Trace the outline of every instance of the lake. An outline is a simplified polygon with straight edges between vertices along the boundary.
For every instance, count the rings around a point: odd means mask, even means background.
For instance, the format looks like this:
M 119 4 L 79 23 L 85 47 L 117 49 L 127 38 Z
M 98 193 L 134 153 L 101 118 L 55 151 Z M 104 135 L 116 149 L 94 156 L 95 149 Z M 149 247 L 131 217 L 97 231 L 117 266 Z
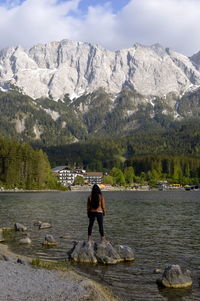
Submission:
M 149 191 L 145 192 L 129 191 L 105 192 L 107 215 L 105 219 L 105 231 L 107 239 L 114 244 L 123 244 L 134 248 L 135 261 L 130 263 L 121 263 L 111 266 L 80 264 L 74 264 L 75 268 L 92 278 L 111 288 L 115 295 L 124 301 L 139 300 L 147 301 L 166 300 L 175 301 L 200 300 L 200 288 L 199 284 L 200 272 L 200 191 Z M 18 241 L 22 234 L 17 232 L 16 239 L 10 245 L 11 249 L 17 253 L 35 257 L 66 257 L 66 252 L 73 246 L 73 241 L 87 239 L 87 232 L 88 220 L 86 212 L 86 203 L 88 192 L 57 192 L 53 193 L 0 193 L 0 227 L 13 227 L 16 221 L 27 225 L 33 243 L 29 246 L 19 246 Z M 159 290 L 155 280 L 161 276 L 153 273 L 155 268 L 163 269 L 170 264 L 178 264 L 192 270 L 193 285 L 192 289 L 166 290 Z M 52 234 L 59 243 L 58 247 L 50 248 L 41 246 L 46 233 Z M 39 230 L 33 223 L 39 220 L 52 223 L 53 228 L 45 230 Z M 97 224 L 95 224 L 93 231 L 93 240 L 100 241 Z

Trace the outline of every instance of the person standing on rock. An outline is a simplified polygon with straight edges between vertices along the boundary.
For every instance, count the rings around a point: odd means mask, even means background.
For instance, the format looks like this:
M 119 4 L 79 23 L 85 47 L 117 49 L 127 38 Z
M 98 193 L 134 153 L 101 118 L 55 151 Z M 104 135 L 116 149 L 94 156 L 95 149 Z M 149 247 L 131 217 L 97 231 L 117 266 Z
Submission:
M 104 243 L 106 242 L 104 234 L 103 217 L 103 215 L 104 217 L 106 212 L 105 205 L 105 200 L 99 187 L 96 183 L 95 185 L 94 183 L 91 194 L 88 198 L 87 205 L 87 211 L 89 220 L 88 233 L 88 242 L 91 242 L 92 240 L 92 230 L 95 219 L 97 219 L 99 230 L 101 237 L 101 242 Z

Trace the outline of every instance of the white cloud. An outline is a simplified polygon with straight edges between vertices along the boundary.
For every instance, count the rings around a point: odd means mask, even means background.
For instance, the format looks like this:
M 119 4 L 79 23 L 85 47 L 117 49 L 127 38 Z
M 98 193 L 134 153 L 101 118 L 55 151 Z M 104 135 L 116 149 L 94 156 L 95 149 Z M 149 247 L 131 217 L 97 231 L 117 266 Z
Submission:
M 118 16 L 118 32 L 120 31 L 122 38 L 124 36 L 123 43 L 127 45 L 130 43 L 131 36 L 133 41 L 148 44 L 153 44 L 158 42 L 165 46 L 187 54 L 191 54 L 196 51 L 200 51 L 200 37 L 199 33 L 200 17 L 200 0 L 132 0 L 123 10 Z M 126 31 L 127 35 L 123 35 Z
M 117 13 L 113 13 L 111 2 L 104 5 L 90 6 L 85 16 L 78 8 L 80 2 L 85 0 L 68 0 L 63 1 L 53 0 L 25 0 L 21 5 L 18 1 L 9 0 L 10 8 L 0 6 L 0 48 L 8 46 L 21 44 L 24 47 L 29 47 L 40 42 L 44 43 L 65 38 L 76 40 L 85 41 L 95 44 L 99 44 L 107 48 L 114 50 L 132 46 L 136 42 L 143 44 L 153 44 L 158 42 L 164 46 L 169 47 L 185 54 L 190 55 L 200 50 L 200 37 L 199 33 L 200 17 L 200 0 L 131 0 L 122 10 Z
M 29 47 L 37 43 L 43 42 L 42 43 L 54 40 L 60 40 L 67 37 L 71 38 L 71 34 L 73 31 L 73 19 L 70 17 L 65 17 L 72 11 L 76 11 L 80 0 L 73 0 L 65 2 L 59 2 L 56 0 L 26 0 L 20 5 L 16 5 L 11 8 L 0 6 L 0 48 L 15 45 L 21 45 L 24 47 Z

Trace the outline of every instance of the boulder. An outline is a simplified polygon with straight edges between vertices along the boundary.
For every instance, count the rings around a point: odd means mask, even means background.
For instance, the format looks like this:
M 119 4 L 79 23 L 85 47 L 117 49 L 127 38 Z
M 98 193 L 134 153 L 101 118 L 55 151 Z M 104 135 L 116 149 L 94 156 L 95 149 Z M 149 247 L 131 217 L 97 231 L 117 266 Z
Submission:
M 91 242 L 89 243 L 85 241 L 78 241 L 80 242 L 75 242 L 73 248 L 68 252 L 70 259 L 71 259 L 76 262 L 95 263 L 100 262 L 98 263 L 109 264 L 114 264 L 118 262 L 125 261 L 129 261 L 134 260 L 134 257 L 132 249 L 126 246 L 118 246 L 114 247 L 110 242 L 102 243 L 97 243 Z
M 117 245 L 116 248 L 116 250 L 120 256 L 121 259 L 123 259 L 123 261 L 133 261 L 134 259 L 134 254 L 132 249 L 128 246 L 121 245 Z
M 38 226 L 38 227 L 43 223 L 40 221 L 35 221 L 34 224 L 34 226 Z
M 15 223 L 14 227 L 16 231 L 26 231 L 27 229 L 27 227 L 22 224 L 18 223 Z
M 51 228 L 51 224 L 46 222 L 42 222 L 44 223 L 39 224 L 39 229 L 46 229 Z
M 191 272 L 188 270 L 184 268 L 182 268 L 178 265 L 171 265 L 166 268 L 165 269 L 161 279 L 159 279 L 157 280 L 157 284 L 163 287 L 172 288 L 186 288 L 191 286 L 192 284 Z
M 45 239 L 43 243 L 43 245 L 50 246 L 56 246 L 58 244 L 54 238 L 51 234 L 46 234 Z
M 123 260 L 120 256 L 120 255 L 112 245 L 108 242 L 109 243 L 96 243 L 95 246 L 95 255 L 97 259 L 98 262 L 105 264 L 114 264 L 118 262 L 123 261 Z
M 27 236 L 28 237 L 25 237 L 19 240 L 19 243 L 22 244 L 31 244 L 32 243 L 31 239 Z
M 95 255 L 94 248 L 94 243 L 89 243 L 85 241 L 78 241 L 80 242 L 75 242 L 73 247 L 71 251 L 69 251 L 70 258 L 74 261 L 76 262 L 93 263 L 97 263 L 97 259 Z

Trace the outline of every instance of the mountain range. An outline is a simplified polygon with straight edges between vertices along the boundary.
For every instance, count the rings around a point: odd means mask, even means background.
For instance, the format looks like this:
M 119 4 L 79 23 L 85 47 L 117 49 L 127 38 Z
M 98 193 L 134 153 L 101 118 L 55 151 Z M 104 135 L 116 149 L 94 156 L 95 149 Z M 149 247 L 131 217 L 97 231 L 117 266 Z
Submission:
M 22 141 L 26 140 L 43 145 L 62 145 L 84 140 L 94 137 L 120 137 L 131 135 L 139 130 L 159 130 L 174 122 L 180 121 L 190 118 L 199 118 L 200 112 L 200 52 L 188 57 L 157 44 L 150 46 L 135 44 L 132 48 L 124 49 L 114 52 L 86 43 L 63 40 L 59 42 L 37 45 L 28 50 L 21 47 L 13 47 L 0 50 L 0 134 L 11 138 L 14 137 Z
M 192 87 L 200 85 L 200 53 L 195 54 L 190 58 L 169 49 L 164 49 L 161 45 L 157 44 L 148 47 L 136 44 L 131 48 L 113 52 L 105 49 L 99 46 L 94 46 L 87 43 L 76 42 L 68 40 L 63 40 L 60 42 L 53 42 L 46 44 L 37 45 L 28 50 L 21 47 L 11 48 L 4 49 L 0 51 L 0 83 L 2 88 L 6 88 L 11 84 L 15 85 L 21 89 L 23 93 L 33 98 L 47 97 L 51 97 L 56 100 L 64 98 L 65 94 L 69 94 L 71 99 L 93 92 L 99 88 L 104 88 L 106 92 L 115 95 L 121 91 L 123 87 L 131 87 L 144 96 L 162 96 L 172 92 L 180 95 Z

